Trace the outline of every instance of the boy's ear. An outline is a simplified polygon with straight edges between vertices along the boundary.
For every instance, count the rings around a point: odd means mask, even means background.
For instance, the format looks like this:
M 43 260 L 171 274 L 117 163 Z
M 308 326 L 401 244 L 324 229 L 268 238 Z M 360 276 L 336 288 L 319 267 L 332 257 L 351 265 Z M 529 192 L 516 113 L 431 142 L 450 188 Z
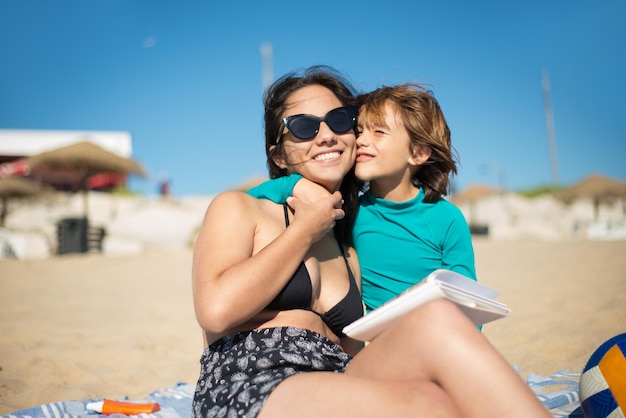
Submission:
M 272 159 L 277 166 L 282 169 L 286 169 L 287 168 L 287 164 L 285 162 L 283 153 L 279 152 L 278 153 L 277 146 L 275 145 L 271 145 L 269 151 Z
M 413 147 L 413 155 L 409 159 L 409 164 L 415 165 L 419 166 L 424 164 L 430 157 L 432 153 L 432 149 L 426 145 L 417 145 Z

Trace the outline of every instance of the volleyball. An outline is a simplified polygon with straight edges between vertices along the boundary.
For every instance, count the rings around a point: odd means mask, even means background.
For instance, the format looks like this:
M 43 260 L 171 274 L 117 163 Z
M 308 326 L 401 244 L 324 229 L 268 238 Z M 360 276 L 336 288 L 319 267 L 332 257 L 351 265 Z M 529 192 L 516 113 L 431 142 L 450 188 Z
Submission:
M 587 363 L 580 377 L 579 384 L 579 396 L 583 413 L 586 418 L 624 418 L 626 410 L 626 333 L 611 338 L 598 347 Z

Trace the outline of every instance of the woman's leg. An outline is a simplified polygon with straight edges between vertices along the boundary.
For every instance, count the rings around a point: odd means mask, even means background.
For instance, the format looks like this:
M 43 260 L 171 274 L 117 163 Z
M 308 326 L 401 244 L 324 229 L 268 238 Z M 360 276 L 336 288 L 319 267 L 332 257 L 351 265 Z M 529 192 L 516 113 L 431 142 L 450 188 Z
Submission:
M 310 372 L 291 376 L 281 383 L 270 395 L 258 416 L 259 418 L 294 417 L 353 417 L 365 418 L 396 417 L 424 417 L 435 418 L 440 417 L 453 418 L 462 416 L 451 400 L 437 384 L 424 381 L 393 381 L 358 377 L 342 373 L 324 372 Z
M 505 360 L 489 343 L 470 321 L 451 302 L 435 301 L 416 309 L 365 347 L 352 361 L 344 374 L 323 372 L 304 373 L 290 377 L 280 384 L 268 398 L 259 417 L 280 417 L 357 416 L 361 418 L 387 416 L 418 417 L 517 417 L 550 418 L 548 412 Z
M 347 368 L 346 374 L 376 380 L 433 382 L 439 385 L 461 412 L 464 417 L 550 417 L 549 413 L 508 363 L 458 308 L 448 301 L 438 300 L 426 304 L 411 312 L 366 346 L 354 359 Z

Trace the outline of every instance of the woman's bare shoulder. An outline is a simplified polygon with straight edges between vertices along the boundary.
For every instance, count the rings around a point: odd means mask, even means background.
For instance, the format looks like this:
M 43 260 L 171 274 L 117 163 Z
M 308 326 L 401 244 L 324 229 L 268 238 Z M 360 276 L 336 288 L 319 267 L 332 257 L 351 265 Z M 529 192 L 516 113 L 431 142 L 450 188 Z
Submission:
M 258 199 L 243 192 L 235 191 L 225 191 L 215 196 L 209 205 L 207 211 L 207 215 L 216 212 L 227 212 L 231 215 L 236 216 L 244 215 L 248 218 L 255 218 L 258 216 L 266 216 L 270 213 L 275 213 L 276 209 L 279 205 L 269 200 L 263 199 Z
M 227 205 L 244 204 L 248 204 L 256 199 L 249 195 L 243 192 L 237 191 L 225 191 L 216 195 L 211 201 L 210 205 Z

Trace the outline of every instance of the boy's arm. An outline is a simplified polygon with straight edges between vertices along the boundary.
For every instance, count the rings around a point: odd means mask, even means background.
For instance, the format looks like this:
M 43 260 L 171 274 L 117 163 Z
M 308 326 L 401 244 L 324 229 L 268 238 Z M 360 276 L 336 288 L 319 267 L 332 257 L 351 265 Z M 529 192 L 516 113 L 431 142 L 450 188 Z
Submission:
M 288 197 L 292 196 L 294 187 L 299 180 L 303 178 L 300 174 L 291 174 L 291 175 L 268 180 L 248 190 L 246 193 L 251 196 L 260 199 L 267 199 L 280 204 L 285 203 Z
M 276 203 L 285 203 L 288 197 L 293 196 L 305 203 L 312 203 L 317 201 L 330 195 L 329 191 L 318 184 L 304 178 L 298 174 L 292 174 L 289 176 L 273 179 L 260 184 L 246 192 L 253 197 L 271 200 Z

